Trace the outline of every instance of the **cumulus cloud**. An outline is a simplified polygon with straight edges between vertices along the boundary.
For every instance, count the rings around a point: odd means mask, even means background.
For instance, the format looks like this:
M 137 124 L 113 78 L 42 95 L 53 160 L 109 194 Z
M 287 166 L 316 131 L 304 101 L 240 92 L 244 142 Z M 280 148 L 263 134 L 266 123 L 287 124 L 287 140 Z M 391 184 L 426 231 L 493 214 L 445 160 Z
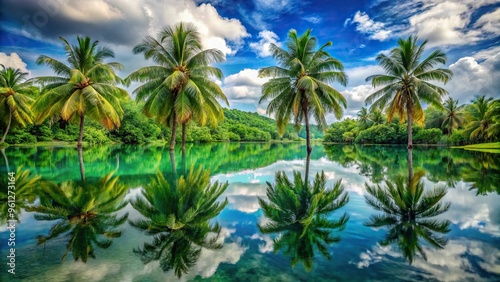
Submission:
M 42 2 L 33 0 L 22 1 L 6 0 L 2 7 L 12 12 L 5 16 L 23 27 L 17 33 L 37 38 L 54 40 L 59 36 L 68 36 L 76 34 L 88 35 L 95 39 L 111 44 L 132 46 L 138 43 L 145 35 L 155 35 L 164 25 L 173 25 L 181 21 L 194 23 L 198 27 L 205 48 L 218 48 L 226 54 L 234 54 L 241 46 L 244 38 L 249 36 L 245 28 L 238 19 L 223 18 L 211 4 L 204 4 L 198 5 L 192 0 L 177 1 L 173 0 L 168 0 L 160 2 L 151 0 L 128 1 L 122 0 L 94 0 L 82 6 L 78 0 L 59 1 L 55 0 Z
M 500 94 L 500 51 L 497 54 L 480 63 L 474 57 L 464 57 L 451 64 L 449 68 L 454 74 L 453 78 L 447 85 L 443 86 L 449 91 L 450 95 L 456 99 L 458 98 L 461 103 L 469 102 L 475 95 L 485 95 L 499 98 Z
M 19 56 L 18 54 L 13 52 L 8 55 L 4 52 L 0 52 L 0 64 L 4 65 L 6 68 L 11 67 L 15 69 L 19 69 L 23 72 L 28 72 L 27 65 Z
M 347 19 L 344 23 L 344 27 L 348 24 L 356 24 L 356 30 L 364 34 L 370 35 L 368 37 L 374 40 L 384 41 L 390 36 L 391 32 L 390 30 L 386 29 L 384 23 L 375 21 L 370 18 L 365 12 L 357 11 L 352 19 Z
M 239 72 L 235 74 L 230 75 L 224 79 L 223 86 L 222 88 L 229 100 L 235 100 L 253 103 L 257 104 L 261 96 L 261 86 L 269 79 L 265 78 L 258 78 L 258 69 L 244 69 Z
M 236 183 L 231 183 L 227 189 L 222 196 L 223 198 L 227 198 L 229 203 L 229 208 L 233 209 L 238 210 L 245 213 L 253 213 L 259 210 L 260 208 L 258 201 L 258 197 L 262 198 L 266 198 L 266 184 L 254 183 L 244 183 L 238 182 Z M 257 180 L 253 178 L 248 181 Z
M 381 9 L 380 18 L 384 19 L 385 28 L 393 31 L 389 36 L 399 37 L 411 34 L 417 34 L 421 37 L 429 40 L 429 47 L 441 46 L 464 45 L 476 44 L 481 41 L 496 38 L 500 33 L 500 25 L 498 19 L 500 15 L 500 9 L 489 6 L 499 2 L 496 0 L 473 0 L 451 1 L 434 0 L 400 1 L 396 2 L 383 0 L 375 4 Z M 475 18 L 474 15 L 478 14 L 479 8 L 483 14 L 480 18 Z M 393 12 L 398 10 L 398 14 Z M 349 23 L 351 19 L 345 21 Z
M 279 38 L 274 32 L 268 30 L 264 30 L 264 31 L 259 32 L 258 37 L 260 40 L 257 42 L 251 42 L 249 45 L 252 50 L 256 53 L 258 57 L 267 57 L 272 56 L 272 54 L 269 48 L 272 43 L 278 46 L 282 45 L 278 42 Z

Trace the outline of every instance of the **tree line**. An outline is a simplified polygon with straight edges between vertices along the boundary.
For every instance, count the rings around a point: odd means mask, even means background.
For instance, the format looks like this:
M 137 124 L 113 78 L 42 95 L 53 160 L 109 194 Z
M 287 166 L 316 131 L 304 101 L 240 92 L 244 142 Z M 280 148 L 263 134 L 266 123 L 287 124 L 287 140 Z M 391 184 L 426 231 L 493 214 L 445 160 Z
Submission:
M 462 145 L 486 142 L 495 142 L 500 140 L 500 99 L 495 99 L 482 96 L 476 96 L 468 103 L 460 105 L 458 100 L 449 97 L 442 106 L 430 106 L 423 111 L 426 118 L 412 127 L 413 142 L 420 144 L 439 144 Z M 323 141 L 338 143 L 403 144 L 408 143 L 407 122 L 402 123 L 386 118 L 379 109 L 374 109 L 370 111 L 363 106 L 355 118 L 349 118 L 332 124 L 326 132 Z
M 76 129 L 79 148 L 86 134 L 90 142 L 103 142 L 106 138 L 125 143 L 139 143 L 168 138 L 172 151 L 178 138 L 184 149 L 186 141 L 267 140 L 280 138 L 297 139 L 297 132 L 306 138 L 308 154 L 312 149 L 309 141 L 327 129 L 326 116 L 330 112 L 340 119 L 346 106 L 346 99 L 332 84 L 347 85 L 348 79 L 342 63 L 330 55 L 326 49 L 333 44 L 330 40 L 318 48 L 318 39 L 308 30 L 301 35 L 291 29 L 283 48 L 275 44 L 270 44 L 270 50 L 278 65 L 259 69 L 259 76 L 270 78 L 262 87 L 261 102 L 268 102 L 267 113 L 276 116 L 277 133 L 255 119 L 254 126 L 247 127 L 243 120 L 234 115 L 217 127 L 229 112 L 224 110 L 220 102 L 228 106 L 228 100 L 215 80 L 223 77 L 222 70 L 211 65 L 226 60 L 221 50 L 202 48 L 200 35 L 194 25 L 187 23 L 162 28 L 157 37 L 147 36 L 132 51 L 155 63 L 139 69 L 122 79 L 115 73 L 123 67 L 119 62 L 106 62 L 115 55 L 111 49 L 101 46 L 90 38 L 77 36 L 77 45 L 72 45 L 62 37 L 67 63 L 42 55 L 35 61 L 52 69 L 56 75 L 26 79 L 27 74 L 15 69 L 2 67 L 0 78 L 0 108 L 3 132 L 0 143 L 4 143 L 11 128 L 23 128 L 32 124 L 37 126 L 25 138 L 33 140 L 33 136 L 42 136 L 41 140 L 72 139 Z M 343 142 L 357 141 L 364 143 L 380 138 L 376 143 L 394 143 L 391 136 L 394 116 L 406 123 L 407 138 L 399 138 L 398 142 L 406 141 L 410 149 L 413 142 L 413 121 L 416 125 L 416 137 L 429 109 L 423 110 L 424 103 L 443 110 L 442 99 L 449 93 L 432 81 L 447 83 L 452 77 L 451 70 L 435 67 L 446 62 L 446 54 L 440 50 L 436 50 L 426 57 L 422 57 L 427 41 L 418 45 L 416 36 L 398 40 L 398 44 L 388 55 L 380 54 L 376 59 L 386 72 L 367 77 L 376 90 L 365 100 L 370 105 L 370 123 L 367 123 L 368 110 L 363 107 L 354 127 L 351 120 L 342 121 L 349 129 L 341 133 Z M 485 99 L 488 104 L 468 107 L 467 114 L 475 118 L 475 125 L 461 125 L 460 116 L 450 115 L 446 123 L 445 133 L 456 128 L 480 141 L 498 138 L 498 102 Z M 131 103 L 129 94 L 122 86 L 129 86 L 132 81 L 141 83 L 133 92 L 137 103 Z M 338 125 L 333 124 L 324 141 L 341 141 L 332 133 Z M 386 128 L 373 129 L 373 124 L 387 120 Z M 370 136 L 384 131 L 387 138 Z M 14 143 L 26 140 L 11 138 Z M 314 119 L 317 130 L 310 125 Z M 490 122 L 483 123 L 486 115 Z M 42 85 L 38 91 L 34 85 Z M 289 123 L 295 124 L 295 132 Z M 58 129 L 51 129 L 58 123 Z

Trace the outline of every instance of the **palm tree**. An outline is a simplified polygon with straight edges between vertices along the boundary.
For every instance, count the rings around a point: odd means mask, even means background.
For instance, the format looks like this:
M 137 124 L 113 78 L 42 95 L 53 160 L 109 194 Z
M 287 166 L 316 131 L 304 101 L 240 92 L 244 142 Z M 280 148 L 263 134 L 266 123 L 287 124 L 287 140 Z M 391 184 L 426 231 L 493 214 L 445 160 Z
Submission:
M 158 65 L 145 67 L 138 70 L 129 75 L 127 81 L 133 80 L 144 83 L 134 90 L 137 101 L 146 100 L 143 110 L 147 116 L 154 117 L 172 128 L 170 150 L 174 150 L 177 125 L 179 122 L 182 127 L 182 148 L 185 149 L 186 133 L 186 125 L 192 119 L 203 125 L 208 122 L 215 123 L 223 118 L 223 110 L 217 99 L 221 99 L 229 105 L 226 97 L 220 88 L 211 78 L 222 79 L 222 70 L 209 65 L 212 63 L 225 61 L 223 53 L 217 49 L 202 50 L 200 35 L 193 24 L 180 23 L 173 27 L 165 27 L 158 34 L 159 39 L 148 36 L 138 45 L 133 49 L 134 54 L 143 53 L 146 59 L 152 59 Z
M 158 259 L 164 272 L 173 268 L 178 277 L 187 272 L 190 267 L 196 263 L 202 248 L 217 249 L 223 247 L 218 242 L 221 227 L 216 223 L 212 225 L 209 221 L 219 214 L 228 203 L 227 198 L 222 202 L 216 202 L 218 198 L 227 188 L 228 184 L 210 183 L 210 175 L 208 170 L 204 171 L 200 168 L 195 171 L 192 167 L 187 176 L 182 176 L 173 183 L 169 183 L 162 174 L 158 173 L 155 179 L 143 188 L 142 196 L 131 202 L 132 206 L 147 219 L 131 221 L 130 224 L 148 235 L 154 235 L 153 244 L 145 243 L 143 249 L 138 248 L 134 250 L 145 264 Z
M 39 205 L 27 207 L 26 211 L 36 212 L 35 219 L 52 221 L 57 219 L 57 223 L 51 228 L 48 236 L 40 235 L 36 237 L 39 245 L 65 234 L 69 238 L 65 253 L 62 258 L 63 260 L 71 250 L 75 262 L 80 259 L 86 263 L 89 257 L 95 258 L 94 251 L 94 245 L 103 249 L 108 248 L 113 242 L 109 239 L 120 237 L 122 233 L 115 229 L 124 223 L 128 217 L 128 212 L 120 217 L 113 213 L 118 212 L 128 204 L 124 199 L 127 187 L 117 182 L 118 178 L 110 173 L 96 182 L 76 182 L 68 181 L 57 185 L 53 183 L 42 188 Z
M 372 186 L 365 184 L 368 193 L 365 197 L 366 202 L 375 209 L 384 213 L 377 215 L 372 215 L 369 220 L 365 225 L 371 227 L 379 228 L 386 227 L 388 231 L 385 239 L 379 242 L 383 247 L 394 243 L 398 246 L 404 257 L 411 264 L 414 260 L 417 251 L 425 260 L 426 256 L 420 241 L 424 240 L 433 247 L 441 249 L 447 244 L 447 238 L 441 234 L 445 234 L 451 230 L 449 229 L 450 221 L 444 220 L 429 219 L 445 212 L 449 209 L 450 203 L 443 204 L 439 202 L 446 195 L 447 191 L 446 187 L 442 186 L 432 189 L 424 191 L 424 185 L 421 179 L 424 175 L 423 171 L 415 173 L 413 179 L 401 176 L 397 176 L 395 181 L 385 180 L 386 187 L 382 188 L 379 184 Z
M 369 125 L 371 120 L 370 119 L 370 115 L 366 108 L 364 107 L 362 107 L 360 111 L 357 113 L 358 121 L 363 128 L 367 128 Z
M 34 101 L 33 99 L 27 96 L 30 90 L 31 82 L 24 80 L 28 73 L 22 73 L 19 69 L 7 68 L 3 65 L 0 64 L 2 68 L 0 71 L 0 112 L 2 113 L 2 117 L 8 117 L 7 124 L 3 135 L 0 141 L 0 144 L 4 143 L 6 137 L 12 124 L 13 120 L 22 127 L 33 123 L 33 116 L 30 107 Z
M 71 46 L 66 39 L 60 37 L 65 47 L 68 65 L 53 58 L 43 55 L 37 59 L 37 64 L 44 64 L 53 69 L 57 76 L 38 77 L 34 80 L 44 85 L 43 94 L 35 103 L 34 110 L 38 113 L 37 122 L 41 124 L 47 117 L 55 117 L 65 121 L 80 121 L 80 128 L 78 142 L 78 147 L 82 146 L 85 114 L 108 129 L 120 128 L 120 119 L 123 112 L 120 105 L 120 99 L 128 97 L 127 91 L 116 86 L 122 80 L 115 74 L 115 70 L 121 69 L 122 65 L 116 62 L 103 63 L 105 59 L 114 57 L 113 51 L 106 47 L 98 47 L 98 41 L 91 41 L 90 37 L 77 37 L 78 44 Z
M 452 130 L 457 128 L 461 126 L 463 123 L 464 119 L 463 115 L 463 111 L 464 105 L 458 106 L 458 100 L 454 100 L 450 97 L 445 101 L 444 106 L 444 110 L 446 111 L 445 116 L 445 118 L 442 124 L 442 126 L 443 126 L 447 125 L 448 135 L 452 135 Z
M 399 39 L 398 46 L 390 51 L 389 55 L 379 54 L 376 59 L 385 70 L 386 74 L 380 74 L 369 76 L 366 80 L 371 82 L 373 87 L 383 86 L 381 89 L 376 91 L 366 98 L 366 103 L 373 103 L 371 107 L 382 109 L 386 108 L 388 115 L 388 121 L 391 122 L 395 114 L 399 115 L 400 121 L 403 122 L 406 113 L 408 130 L 408 148 L 412 149 L 412 123 L 414 120 L 418 122 L 423 122 L 424 118 L 424 113 L 420 101 L 440 107 L 441 99 L 447 92 L 445 89 L 429 82 L 430 81 L 436 81 L 446 83 L 452 76 L 451 70 L 440 68 L 433 68 L 437 64 L 446 64 L 446 55 L 440 50 L 436 50 L 423 60 L 421 58 L 424 51 L 427 40 L 417 47 L 417 37 L 408 36 L 408 39 Z
M 328 84 L 338 82 L 345 86 L 347 82 L 347 76 L 343 71 L 343 66 L 341 62 L 331 57 L 325 48 L 332 45 L 331 40 L 316 50 L 317 38 L 310 35 L 311 30 L 307 30 L 300 37 L 293 28 L 288 34 L 287 51 L 273 43 L 269 46 L 273 56 L 277 61 L 278 65 L 259 69 L 259 77 L 271 77 L 271 79 L 262 86 L 262 96 L 259 103 L 271 98 L 271 100 L 267 108 L 267 114 L 275 114 L 279 133 L 283 134 L 286 126 L 293 116 L 297 129 L 303 121 L 306 128 L 307 151 L 309 155 L 312 150 L 310 143 L 310 117 L 313 116 L 319 128 L 325 131 L 326 125 L 325 117 L 327 113 L 333 112 L 337 118 L 340 118 L 346 105 L 346 101 L 342 94 Z
M 465 114 L 465 119 L 468 121 L 465 127 L 463 134 L 467 136 L 471 139 L 482 140 L 486 140 L 492 136 L 487 133 L 489 129 L 491 133 L 490 127 L 495 123 L 493 119 L 495 111 L 492 111 L 494 103 L 493 97 L 487 98 L 483 95 L 484 96 L 476 97 L 472 100 L 472 104 L 467 107 Z
M 284 172 L 277 171 L 274 186 L 268 182 L 267 195 L 269 201 L 259 198 L 259 203 L 265 215 L 270 221 L 264 225 L 258 224 L 259 231 L 265 234 L 276 233 L 282 234 L 274 239 L 274 249 L 275 253 L 286 247 L 285 254 L 291 256 L 293 267 L 298 261 L 302 261 L 307 271 L 311 271 L 315 248 L 329 260 L 328 245 L 340 241 L 340 237 L 330 235 L 336 228 L 340 231 L 344 229 L 349 217 L 345 214 L 337 220 L 327 218 L 335 211 L 344 206 L 349 200 L 348 194 L 344 192 L 341 181 L 337 181 L 330 190 L 326 188 L 326 178 L 324 172 L 317 174 L 312 185 L 308 182 L 303 181 L 299 172 L 294 172 L 294 183 L 290 181 Z
M 383 114 L 380 110 L 375 108 L 376 109 L 372 109 L 372 111 L 370 111 L 369 117 L 373 124 L 375 125 L 379 125 L 384 123 L 385 121 L 384 115 Z

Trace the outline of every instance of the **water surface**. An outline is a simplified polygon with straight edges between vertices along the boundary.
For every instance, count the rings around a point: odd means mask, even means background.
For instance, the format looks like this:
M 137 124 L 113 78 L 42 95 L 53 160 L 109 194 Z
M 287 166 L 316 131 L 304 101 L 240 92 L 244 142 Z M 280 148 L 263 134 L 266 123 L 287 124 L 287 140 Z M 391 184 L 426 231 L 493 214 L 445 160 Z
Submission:
M 126 203 L 141 196 L 141 191 L 160 171 L 168 181 L 188 173 L 191 167 L 209 170 L 211 182 L 228 182 L 229 186 L 219 200 L 227 198 L 228 204 L 219 215 L 211 219 L 211 223 L 219 222 L 221 229 L 218 240 L 222 248 L 214 250 L 203 249 L 179 280 L 254 281 L 416 281 L 500 281 L 500 155 L 459 149 L 416 147 L 413 151 L 413 169 L 417 172 L 422 171 L 425 189 L 441 186 L 449 187 L 442 203 L 451 203 L 450 209 L 432 220 L 450 221 L 449 231 L 444 235 L 447 241 L 441 249 L 423 241 L 422 246 L 426 259 L 419 255 L 410 263 L 397 242 L 384 246 L 380 244 L 389 232 L 387 228 L 372 228 L 364 225 L 372 215 L 381 214 L 365 202 L 366 191 L 365 184 L 384 186 L 384 180 L 393 180 L 408 173 L 406 147 L 392 146 L 314 145 L 310 165 L 310 178 L 324 170 L 329 186 L 340 179 L 349 196 L 349 203 L 329 216 L 334 220 L 345 213 L 350 217 L 344 230 L 334 232 L 342 241 L 328 245 L 329 261 L 316 250 L 312 258 L 314 262 L 309 272 L 300 261 L 292 267 L 292 257 L 283 250 L 273 252 L 273 241 L 278 235 L 262 234 L 256 226 L 267 222 L 257 198 L 266 199 L 267 182 L 274 184 L 276 171 L 284 171 L 291 177 L 294 170 L 305 174 L 305 146 L 297 143 L 224 143 L 188 146 L 184 158 L 180 151 L 171 156 L 167 147 L 143 146 L 106 146 L 85 148 L 82 155 L 86 182 L 99 194 L 98 181 L 110 173 L 118 177 L 118 185 L 124 185 L 127 191 L 123 199 Z M 16 234 L 16 276 L 6 273 L 7 267 L 2 259 L 1 281 L 174 281 L 178 279 L 172 269 L 165 273 L 157 259 L 145 265 L 133 250 L 152 242 L 153 237 L 130 225 L 130 221 L 141 219 L 141 215 L 129 203 L 115 213 L 109 213 L 117 219 L 128 213 L 128 219 L 108 230 L 121 231 L 120 235 L 110 239 L 111 245 L 100 248 L 90 235 L 76 237 L 64 233 L 37 246 L 37 236 L 48 236 L 58 221 L 41 220 L 33 213 L 20 208 Z M 77 149 L 62 147 L 10 147 L 5 150 L 5 158 L 0 158 L 0 174 L 5 177 L 8 167 L 11 172 L 22 166 L 52 185 L 67 183 L 78 183 L 82 177 Z M 94 258 L 88 257 L 85 263 L 70 251 L 63 260 L 69 241 L 83 248 L 92 246 Z M 17 195 L 18 207 L 42 205 L 36 190 L 32 193 Z M 3 217 L 0 235 L 2 240 L 1 257 L 6 257 L 6 239 L 9 234 Z

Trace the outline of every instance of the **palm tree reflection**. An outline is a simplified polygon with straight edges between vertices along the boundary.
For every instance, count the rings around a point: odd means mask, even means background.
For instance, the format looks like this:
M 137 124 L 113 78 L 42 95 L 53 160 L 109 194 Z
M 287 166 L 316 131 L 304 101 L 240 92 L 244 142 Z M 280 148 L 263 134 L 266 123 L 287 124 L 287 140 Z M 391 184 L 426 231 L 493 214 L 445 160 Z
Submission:
M 269 201 L 259 198 L 259 203 L 269 222 L 263 225 L 258 224 L 259 229 L 263 234 L 279 233 L 274 240 L 274 253 L 284 249 L 284 254 L 291 257 L 292 268 L 300 260 L 307 271 L 312 270 L 315 248 L 327 259 L 331 258 L 328 248 L 330 244 L 340 241 L 340 237 L 331 234 L 336 228 L 339 232 L 344 229 L 349 218 L 346 214 L 335 220 L 328 217 L 335 211 L 344 206 L 349 200 L 348 194 L 344 192 L 341 181 L 336 182 L 331 189 L 326 189 L 326 178 L 324 172 L 316 175 L 312 184 L 303 180 L 299 172 L 294 172 L 294 179 L 293 184 L 283 172 L 279 171 L 276 175 L 274 186 L 268 183 L 267 194 Z
M 131 221 L 131 225 L 144 232 L 148 235 L 154 235 L 153 243 L 145 243 L 143 248 L 137 248 L 133 250 L 145 264 L 158 259 L 162 270 L 167 271 L 174 269 L 176 276 L 180 278 L 183 273 L 187 273 L 190 268 L 195 265 L 200 256 L 202 248 L 213 249 L 219 249 L 223 246 L 219 241 L 221 227 L 217 223 L 213 224 L 209 221 L 221 212 L 228 203 L 227 199 L 222 202 L 217 202 L 218 197 L 226 190 L 228 184 L 210 183 L 210 171 L 192 168 L 187 176 L 181 176 L 175 183 L 170 184 L 160 172 L 152 182 L 145 186 L 141 196 L 132 202 L 132 206 L 143 215 L 146 219 Z
M 87 263 L 88 257 L 95 258 L 94 245 L 105 250 L 113 243 L 110 239 L 120 237 L 122 233 L 115 229 L 124 223 L 128 217 L 128 213 L 120 217 L 115 214 L 128 204 L 124 199 L 127 187 L 117 182 L 118 178 L 110 173 L 96 182 L 79 182 L 67 181 L 60 184 L 51 183 L 42 188 L 39 196 L 40 202 L 37 206 L 26 207 L 27 211 L 36 212 L 34 218 L 38 220 L 58 221 L 52 227 L 48 235 L 40 235 L 36 237 L 39 245 L 65 234 L 68 239 L 65 253 L 62 258 L 63 260 L 71 251 L 75 261 L 80 259 Z
M 369 220 L 365 225 L 376 228 L 383 227 L 388 229 L 386 237 L 378 243 L 383 246 L 394 244 L 398 246 L 404 257 L 411 264 L 414 260 L 417 253 L 425 259 L 427 258 L 422 246 L 422 241 L 424 241 L 433 247 L 441 249 L 447 244 L 447 238 L 443 235 L 450 231 L 449 227 L 450 223 L 448 220 L 430 219 L 445 212 L 450 208 L 450 203 L 441 203 L 442 198 L 446 195 L 447 191 L 446 187 L 440 186 L 424 191 L 424 184 L 421 178 L 424 176 L 424 171 L 419 171 L 413 175 L 413 180 L 402 176 L 397 176 L 395 181 L 385 180 L 386 187 L 382 187 L 378 184 L 373 186 L 365 185 L 369 195 L 365 196 L 366 202 L 375 209 L 384 213 L 382 214 L 372 215 Z

